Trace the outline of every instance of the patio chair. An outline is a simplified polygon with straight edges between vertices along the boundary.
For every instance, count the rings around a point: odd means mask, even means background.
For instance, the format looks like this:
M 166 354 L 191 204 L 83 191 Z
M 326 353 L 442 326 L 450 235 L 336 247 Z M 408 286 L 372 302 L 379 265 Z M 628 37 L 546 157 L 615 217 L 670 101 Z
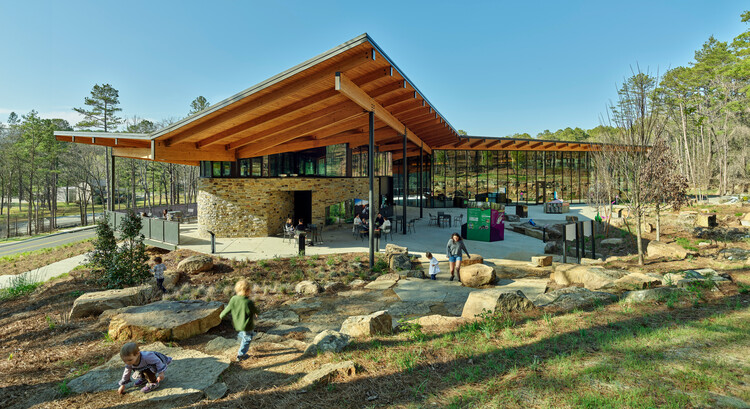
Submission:
M 283 241 L 286 241 L 288 238 L 293 244 L 295 237 L 295 231 L 293 227 L 292 228 L 288 228 L 285 223 L 282 225 L 283 235 Z
M 436 215 L 435 217 L 432 213 L 428 213 L 428 214 L 430 218 L 428 223 L 428 227 L 429 225 L 433 225 L 437 226 L 438 223 L 437 222 L 438 220 Z
M 388 226 L 390 227 L 383 228 L 381 231 L 381 235 L 383 238 L 387 238 L 388 235 L 390 235 L 392 241 L 392 227 Z
M 408 228 L 408 232 L 416 233 L 415 224 L 415 223 L 417 219 L 410 219 L 407 226 Z
M 461 214 L 459 215 L 454 217 L 454 224 L 458 225 L 456 226 L 461 226 L 463 223 L 463 214 Z

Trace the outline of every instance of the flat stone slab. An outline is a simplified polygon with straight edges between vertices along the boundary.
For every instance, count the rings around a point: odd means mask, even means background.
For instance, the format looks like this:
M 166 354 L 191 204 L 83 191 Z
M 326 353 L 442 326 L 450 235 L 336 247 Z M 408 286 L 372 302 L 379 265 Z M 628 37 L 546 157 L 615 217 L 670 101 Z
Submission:
M 98 315 L 106 310 L 122 308 L 135 305 L 141 305 L 148 301 L 153 288 L 149 285 L 142 286 L 85 293 L 75 300 L 70 313 L 70 318 L 79 318 L 92 315 Z
M 399 281 L 398 285 L 393 289 L 400 300 L 406 302 L 433 302 L 435 303 L 447 301 L 446 299 L 450 294 L 458 295 L 458 300 L 465 301 L 469 293 L 474 289 L 463 287 L 456 281 L 452 282 L 440 280 L 429 280 L 407 279 Z
M 274 326 L 283 324 L 288 325 L 294 324 L 298 323 L 300 319 L 298 314 L 293 311 L 285 309 L 273 309 L 259 314 L 258 319 L 258 325 L 265 325 Z
M 186 339 L 198 334 L 204 333 L 221 323 L 220 314 L 225 304 L 219 302 L 208 302 L 192 300 L 190 301 L 161 301 L 141 306 L 126 307 L 119 310 L 112 316 L 109 326 L 109 334 L 113 339 L 120 340 L 142 339 L 153 340 L 177 340 Z
M 160 342 L 139 347 L 142 350 L 160 352 L 173 358 L 165 373 L 166 377 L 158 389 L 146 394 L 141 393 L 139 389 L 133 388 L 133 382 L 129 383 L 125 393 L 132 394 L 135 399 L 140 402 L 148 403 L 148 407 L 171 407 L 187 405 L 201 400 L 212 385 L 216 384 L 219 377 L 229 366 L 229 359 L 224 357 L 208 355 L 198 351 L 166 346 Z M 118 353 L 104 364 L 95 368 L 83 375 L 70 381 L 67 385 L 73 393 L 86 393 L 106 391 L 111 391 L 114 400 L 117 396 L 116 388 L 124 369 L 124 364 Z
M 364 288 L 372 290 L 385 290 L 390 288 L 394 286 L 397 282 L 398 281 L 392 280 L 377 280 L 367 284 Z

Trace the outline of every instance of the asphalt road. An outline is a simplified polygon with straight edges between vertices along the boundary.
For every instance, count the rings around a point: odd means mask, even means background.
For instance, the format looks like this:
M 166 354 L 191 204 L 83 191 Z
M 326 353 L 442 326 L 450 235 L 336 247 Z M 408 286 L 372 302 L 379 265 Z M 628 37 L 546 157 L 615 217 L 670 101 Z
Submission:
M 52 235 L 53 236 L 30 239 L 6 244 L 0 246 L 0 257 L 38 250 L 46 248 L 55 247 L 65 244 L 81 241 L 95 236 L 95 227 L 90 229 L 80 230 Z

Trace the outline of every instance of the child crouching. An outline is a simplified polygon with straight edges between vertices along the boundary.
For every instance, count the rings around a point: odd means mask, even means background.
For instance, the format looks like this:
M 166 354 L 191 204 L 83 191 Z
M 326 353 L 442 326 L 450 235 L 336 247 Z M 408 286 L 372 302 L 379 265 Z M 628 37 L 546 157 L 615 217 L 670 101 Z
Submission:
M 123 394 L 125 390 L 125 385 L 129 383 L 132 377 L 136 379 L 134 385 L 138 387 L 145 384 L 141 391 L 147 393 L 157 388 L 160 382 L 164 380 L 167 366 L 173 359 L 159 352 L 149 351 L 140 351 L 136 343 L 130 342 L 123 345 L 120 352 L 121 357 L 126 366 L 122 378 L 119 383 L 118 393 Z
M 254 326 L 254 319 L 257 315 L 257 310 L 254 303 L 250 298 L 251 290 L 250 284 L 245 280 L 240 280 L 235 285 L 235 289 L 236 295 L 232 297 L 227 305 L 220 315 L 222 319 L 231 311 L 233 326 L 239 332 L 238 337 L 241 342 L 237 355 L 237 360 L 241 361 L 248 358 L 247 354 L 250 343 L 255 333 L 253 330 Z

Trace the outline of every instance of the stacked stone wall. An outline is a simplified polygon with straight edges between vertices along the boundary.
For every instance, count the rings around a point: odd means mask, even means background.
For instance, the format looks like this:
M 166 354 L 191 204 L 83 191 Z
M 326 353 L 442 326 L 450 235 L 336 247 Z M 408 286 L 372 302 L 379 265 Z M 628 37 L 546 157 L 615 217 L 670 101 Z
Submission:
M 323 226 L 325 222 L 325 207 L 351 199 L 368 197 L 369 185 L 368 178 L 288 178 L 201 178 L 198 182 L 198 212 L 199 234 L 204 237 L 208 237 L 208 231 L 212 231 L 219 237 L 260 237 L 280 234 L 283 223 L 294 213 L 294 191 L 312 191 L 312 223 Z M 374 194 L 377 201 L 379 193 L 379 183 L 376 177 Z

